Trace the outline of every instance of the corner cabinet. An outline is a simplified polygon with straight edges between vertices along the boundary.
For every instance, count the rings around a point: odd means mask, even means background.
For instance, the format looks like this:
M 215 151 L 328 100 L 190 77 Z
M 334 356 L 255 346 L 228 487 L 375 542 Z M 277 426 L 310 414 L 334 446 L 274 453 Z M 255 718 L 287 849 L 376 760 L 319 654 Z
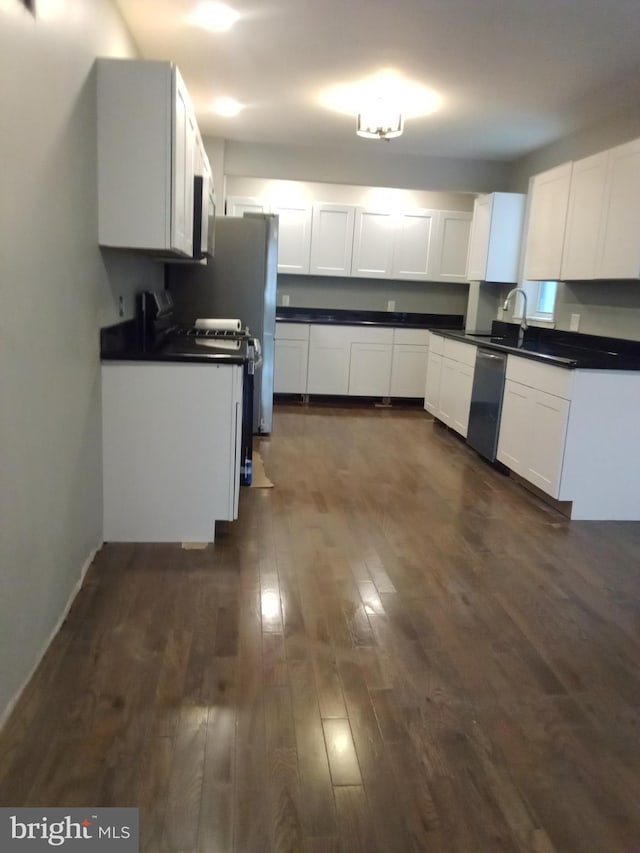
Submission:
M 519 276 L 519 260 L 525 209 L 526 194 L 496 192 L 476 198 L 474 205 L 467 266 L 467 278 L 471 281 L 484 281 L 500 283 L 517 283 Z
M 156 253 L 160 256 L 193 256 L 193 209 L 194 163 L 198 134 L 194 111 L 186 87 L 176 66 L 169 62 L 102 58 L 97 60 L 98 224 L 99 245 Z

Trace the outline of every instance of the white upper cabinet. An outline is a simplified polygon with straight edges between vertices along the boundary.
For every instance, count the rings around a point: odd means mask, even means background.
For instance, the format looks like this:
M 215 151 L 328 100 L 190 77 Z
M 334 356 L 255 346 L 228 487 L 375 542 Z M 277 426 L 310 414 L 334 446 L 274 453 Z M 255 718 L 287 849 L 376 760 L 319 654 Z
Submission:
M 356 206 L 348 205 L 320 203 L 313 206 L 312 221 L 312 238 L 309 273 L 318 275 L 351 276 L 353 236 Z
M 589 279 L 594 277 L 597 263 L 601 221 L 604 202 L 607 159 L 607 152 L 603 152 L 573 163 L 562 259 L 561 278 L 570 280 Z
M 467 265 L 467 278 L 471 281 L 484 281 L 502 283 L 514 283 L 518 281 L 519 262 L 526 198 L 524 194 L 497 192 L 475 198 Z
M 430 254 L 430 261 L 429 280 L 455 283 L 468 281 L 466 274 L 468 250 L 472 213 L 463 211 L 449 211 L 439 210 L 438 215 L 438 224 L 434 250 Z
M 271 212 L 278 215 L 279 219 L 278 252 L 278 273 L 288 273 L 309 274 L 310 265 L 312 210 L 308 205 L 284 205 L 278 206 L 272 205 Z
M 573 166 L 565 233 L 561 277 L 566 280 L 613 279 L 632 279 L 640 277 L 640 230 L 637 224 L 640 217 L 640 139 L 630 142 L 575 162 Z
M 425 209 L 417 209 L 399 214 L 396 226 L 392 272 L 392 278 L 401 279 L 427 280 L 429 271 L 429 259 L 432 252 L 437 219 L 437 211 Z
M 572 165 L 570 162 L 534 176 L 532 182 L 525 250 L 524 278 L 532 280 L 560 280 L 564 238 L 565 224 L 568 204 Z
M 98 216 L 99 244 L 108 246 L 157 252 L 159 256 L 193 256 L 193 195 L 195 151 L 199 134 L 188 92 L 175 65 L 168 62 L 140 60 L 105 59 L 97 59 Z
M 640 277 L 640 159 L 640 138 L 608 150 L 603 215 L 601 224 L 599 253 L 595 278 L 604 279 L 628 279 Z
M 358 207 L 355 212 L 354 238 L 351 274 L 357 277 L 391 277 L 394 250 L 395 230 L 395 220 L 393 215 L 390 211 L 366 209 Z
M 267 213 L 271 212 L 268 202 L 257 197 L 243 196 L 228 196 L 226 200 L 226 216 L 241 217 L 246 213 Z

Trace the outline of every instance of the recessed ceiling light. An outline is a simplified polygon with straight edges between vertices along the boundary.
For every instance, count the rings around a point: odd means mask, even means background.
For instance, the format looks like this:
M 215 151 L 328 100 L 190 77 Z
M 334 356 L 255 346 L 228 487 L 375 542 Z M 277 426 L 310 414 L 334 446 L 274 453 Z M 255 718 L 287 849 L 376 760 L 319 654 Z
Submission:
M 212 102 L 212 110 L 219 115 L 227 117 L 232 117 L 237 115 L 244 109 L 244 105 L 239 102 L 235 99 L 230 97 L 221 97 Z
M 190 24 L 215 32 L 223 32 L 229 30 L 238 19 L 240 17 L 239 13 L 224 3 L 216 2 L 201 2 L 191 14 L 188 18 Z

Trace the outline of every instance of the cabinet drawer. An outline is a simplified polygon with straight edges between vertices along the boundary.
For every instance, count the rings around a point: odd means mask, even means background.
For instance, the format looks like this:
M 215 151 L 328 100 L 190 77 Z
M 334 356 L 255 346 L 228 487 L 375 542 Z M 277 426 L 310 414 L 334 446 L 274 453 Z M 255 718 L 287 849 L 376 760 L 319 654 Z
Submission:
M 434 353 L 439 355 L 443 355 L 444 343 L 444 338 L 438 335 L 431 332 L 429 338 L 429 342 L 428 344 L 430 353 Z
M 571 399 L 571 391 L 573 383 L 574 372 L 557 366 L 543 364 L 529 359 L 509 355 L 507 360 L 506 379 L 543 391 L 549 394 L 567 399 Z
M 303 323 L 276 322 L 276 327 L 275 336 L 277 340 L 298 340 L 307 341 L 309 338 L 309 324 Z
M 426 329 L 414 329 L 396 328 L 394 336 L 394 344 L 402 344 L 424 346 L 429 346 L 429 340 L 430 332 Z
M 355 326 L 350 328 L 350 338 L 352 342 L 360 343 L 393 344 L 394 332 L 392 327 Z
M 475 362 L 477 346 L 445 338 L 444 340 L 443 355 L 456 361 L 470 366 L 474 366 Z

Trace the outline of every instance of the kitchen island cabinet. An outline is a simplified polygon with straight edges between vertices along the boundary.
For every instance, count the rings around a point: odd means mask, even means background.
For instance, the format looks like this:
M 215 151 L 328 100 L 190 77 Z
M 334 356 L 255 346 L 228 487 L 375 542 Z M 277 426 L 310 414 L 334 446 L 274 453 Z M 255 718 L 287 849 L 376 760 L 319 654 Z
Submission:
M 233 521 L 238 514 L 242 409 L 243 366 L 231 365 L 115 361 L 102 364 L 103 474 L 103 536 L 105 541 L 182 542 L 213 542 L 215 537 L 215 521 Z

